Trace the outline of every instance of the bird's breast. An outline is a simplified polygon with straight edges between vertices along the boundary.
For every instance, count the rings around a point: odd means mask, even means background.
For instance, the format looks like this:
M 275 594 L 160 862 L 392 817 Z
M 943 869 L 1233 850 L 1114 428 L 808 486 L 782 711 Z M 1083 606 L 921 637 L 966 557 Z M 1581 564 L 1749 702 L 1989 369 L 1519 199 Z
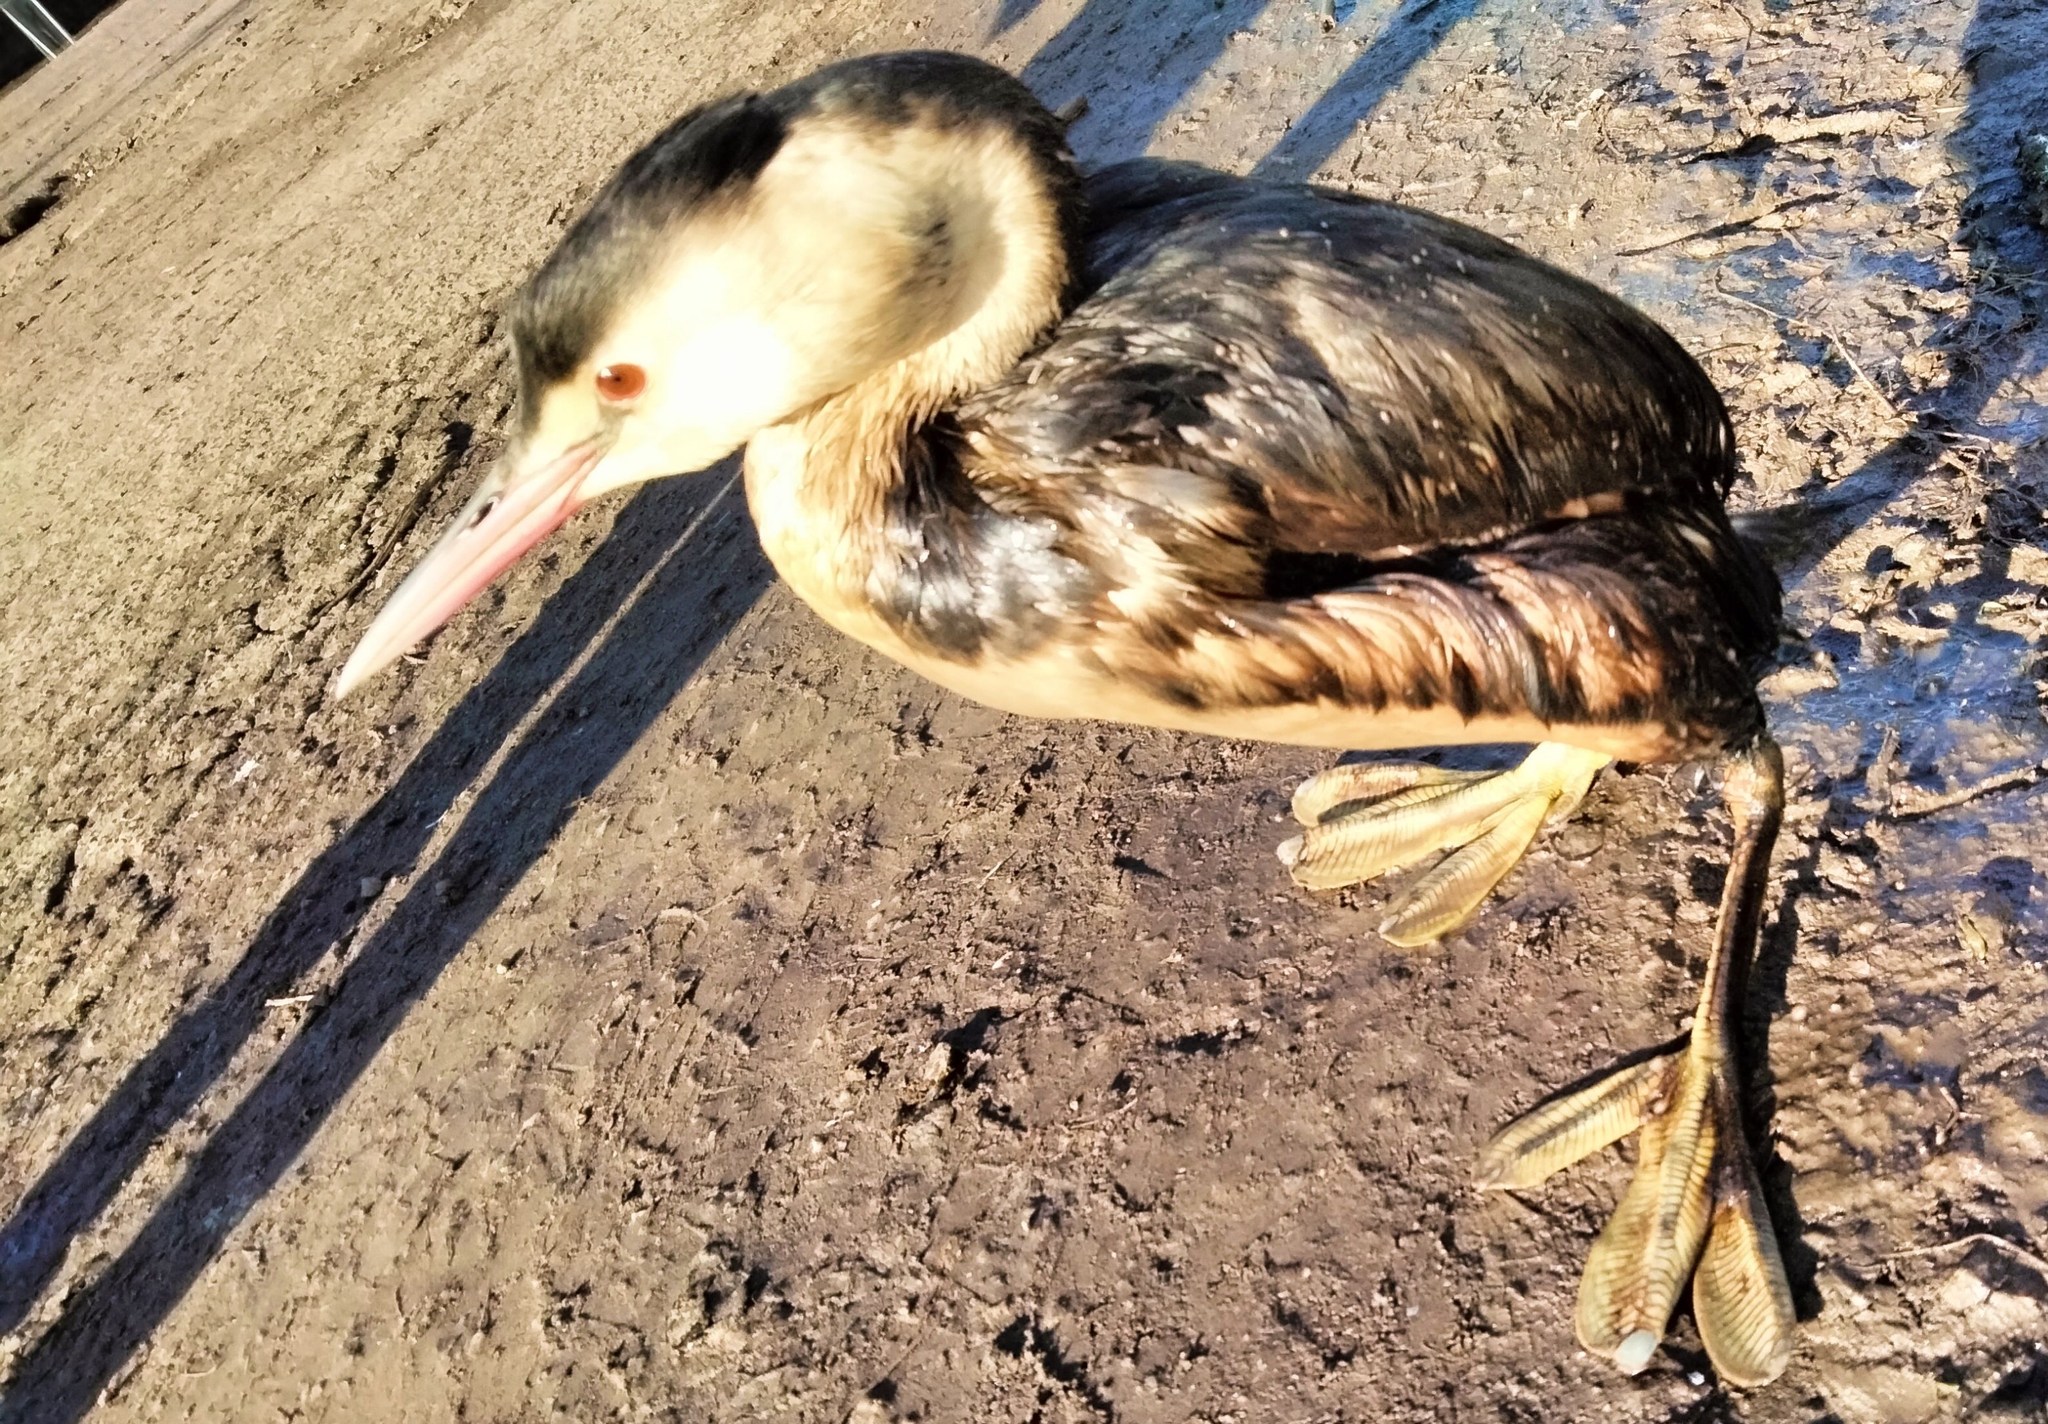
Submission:
M 1546 718 L 1521 694 L 1525 679 L 1498 673 L 1477 697 L 1457 695 L 1458 681 L 1438 666 L 1462 648 L 1454 587 L 1422 591 L 1409 609 L 1394 593 L 1353 608 L 1257 598 L 1220 604 L 1183 579 L 1148 575 L 1086 541 L 1062 553 L 1029 536 L 1033 522 L 951 505 L 907 515 L 901 489 L 839 478 L 859 470 L 841 459 L 813 466 L 820 453 L 800 432 L 771 431 L 750 445 L 746 462 L 747 495 L 764 550 L 785 582 L 831 626 L 955 693 L 1000 710 L 1035 718 L 1096 720 L 1324 748 L 1395 750 L 1434 745 L 1561 740 L 1628 760 L 1664 759 L 1678 743 L 1674 727 L 1638 715 Z M 1468 590 L 1464 602 L 1486 602 L 1485 592 Z M 1071 580 L 1048 559 L 1074 566 Z
M 872 644 L 881 623 L 864 594 L 867 573 L 849 511 L 826 505 L 812 497 L 805 477 L 811 444 L 797 426 L 779 426 L 759 433 L 749 444 L 744 459 L 744 482 L 749 508 L 762 548 L 781 578 L 808 604 L 837 629 Z

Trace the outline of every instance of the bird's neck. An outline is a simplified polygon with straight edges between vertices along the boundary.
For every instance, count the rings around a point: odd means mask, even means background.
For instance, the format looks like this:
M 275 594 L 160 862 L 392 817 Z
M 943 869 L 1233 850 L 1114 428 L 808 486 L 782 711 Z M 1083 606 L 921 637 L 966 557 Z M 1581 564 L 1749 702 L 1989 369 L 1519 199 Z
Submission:
M 965 264 L 956 305 L 965 315 L 936 339 L 753 439 L 746 456 L 747 491 L 764 546 L 781 572 L 810 602 L 821 579 L 846 590 L 859 587 L 888 532 L 882 527 L 890 497 L 903 483 L 907 459 L 935 416 L 1004 377 L 1065 313 L 1078 227 L 1072 197 L 1025 152 L 979 164 L 972 190 L 955 195 L 946 212 Z

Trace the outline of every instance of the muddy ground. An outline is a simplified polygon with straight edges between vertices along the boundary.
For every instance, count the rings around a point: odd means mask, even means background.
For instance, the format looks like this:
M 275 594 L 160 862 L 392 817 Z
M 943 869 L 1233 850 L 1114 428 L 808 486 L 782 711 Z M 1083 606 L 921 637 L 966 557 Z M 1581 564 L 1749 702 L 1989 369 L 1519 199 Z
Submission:
M 900 2 L 135 0 L 0 101 L 0 660 L 0 1417 L 12 1420 L 1412 1421 L 1911 1421 L 2048 1415 L 2048 792 L 2021 773 L 2048 757 L 2048 245 L 2014 163 L 2018 135 L 2048 128 L 2048 25 L 2032 1 L 1360 0 L 1325 34 L 1305 0 Z M 1273 860 L 1289 787 L 1319 755 L 1097 726 L 1035 726 L 960 703 L 829 633 L 769 578 L 726 470 L 593 510 L 414 661 L 344 706 L 327 689 L 371 609 L 492 456 L 510 395 L 499 304 L 620 157 L 682 106 L 855 52 L 913 44 L 966 47 L 1022 69 L 1048 100 L 1093 99 L 1075 142 L 1089 160 L 1152 151 L 1401 197 L 1483 225 L 1629 295 L 1678 332 L 1729 392 L 1797 630 L 1767 691 L 1795 784 L 1755 1006 L 1773 1195 L 1805 1320 L 1791 1372 L 1748 1395 L 1718 1387 L 1684 1319 L 1649 1372 L 1627 1381 L 1575 1349 L 1568 1319 L 1582 1256 L 1627 1177 L 1618 1152 L 1517 1197 L 1467 1188 L 1475 1146 L 1547 1090 L 1671 1034 L 1690 1009 L 1728 829 L 1692 768 L 1610 776 L 1473 925 L 1430 954 L 1378 942 L 1374 891 L 1315 902 Z

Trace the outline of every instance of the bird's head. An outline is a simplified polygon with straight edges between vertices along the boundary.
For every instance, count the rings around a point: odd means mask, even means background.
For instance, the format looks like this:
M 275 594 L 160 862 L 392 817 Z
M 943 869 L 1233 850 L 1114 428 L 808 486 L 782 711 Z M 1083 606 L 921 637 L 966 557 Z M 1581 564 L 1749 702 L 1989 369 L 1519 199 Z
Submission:
M 773 93 L 736 96 L 688 113 L 627 160 L 516 298 L 510 313 L 519 387 L 516 423 L 503 454 L 446 533 L 389 599 L 342 669 L 337 692 L 346 694 L 442 625 L 507 567 L 596 496 L 655 478 L 705 469 L 766 431 L 893 372 L 915 369 L 909 398 L 931 406 L 1002 373 L 1061 311 L 1078 224 L 1078 180 L 1059 125 L 1014 78 L 983 62 L 952 54 L 900 54 L 844 62 Z

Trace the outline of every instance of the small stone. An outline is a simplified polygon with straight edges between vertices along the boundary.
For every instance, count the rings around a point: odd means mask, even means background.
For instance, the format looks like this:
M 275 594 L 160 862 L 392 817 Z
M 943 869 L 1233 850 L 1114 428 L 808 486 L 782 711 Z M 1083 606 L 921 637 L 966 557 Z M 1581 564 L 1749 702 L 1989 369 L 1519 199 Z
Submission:
M 1939 1292 L 1939 1298 L 1943 1306 L 1952 1311 L 1965 1312 L 1989 1299 L 1991 1294 L 1989 1287 L 1972 1272 L 1966 1269 L 1957 1269 L 1943 1284 Z
M 1600 827 L 1582 822 L 1573 821 L 1559 830 L 1551 842 L 1560 858 L 1575 861 L 1587 859 L 1599 853 L 1605 847 L 1606 835 Z

